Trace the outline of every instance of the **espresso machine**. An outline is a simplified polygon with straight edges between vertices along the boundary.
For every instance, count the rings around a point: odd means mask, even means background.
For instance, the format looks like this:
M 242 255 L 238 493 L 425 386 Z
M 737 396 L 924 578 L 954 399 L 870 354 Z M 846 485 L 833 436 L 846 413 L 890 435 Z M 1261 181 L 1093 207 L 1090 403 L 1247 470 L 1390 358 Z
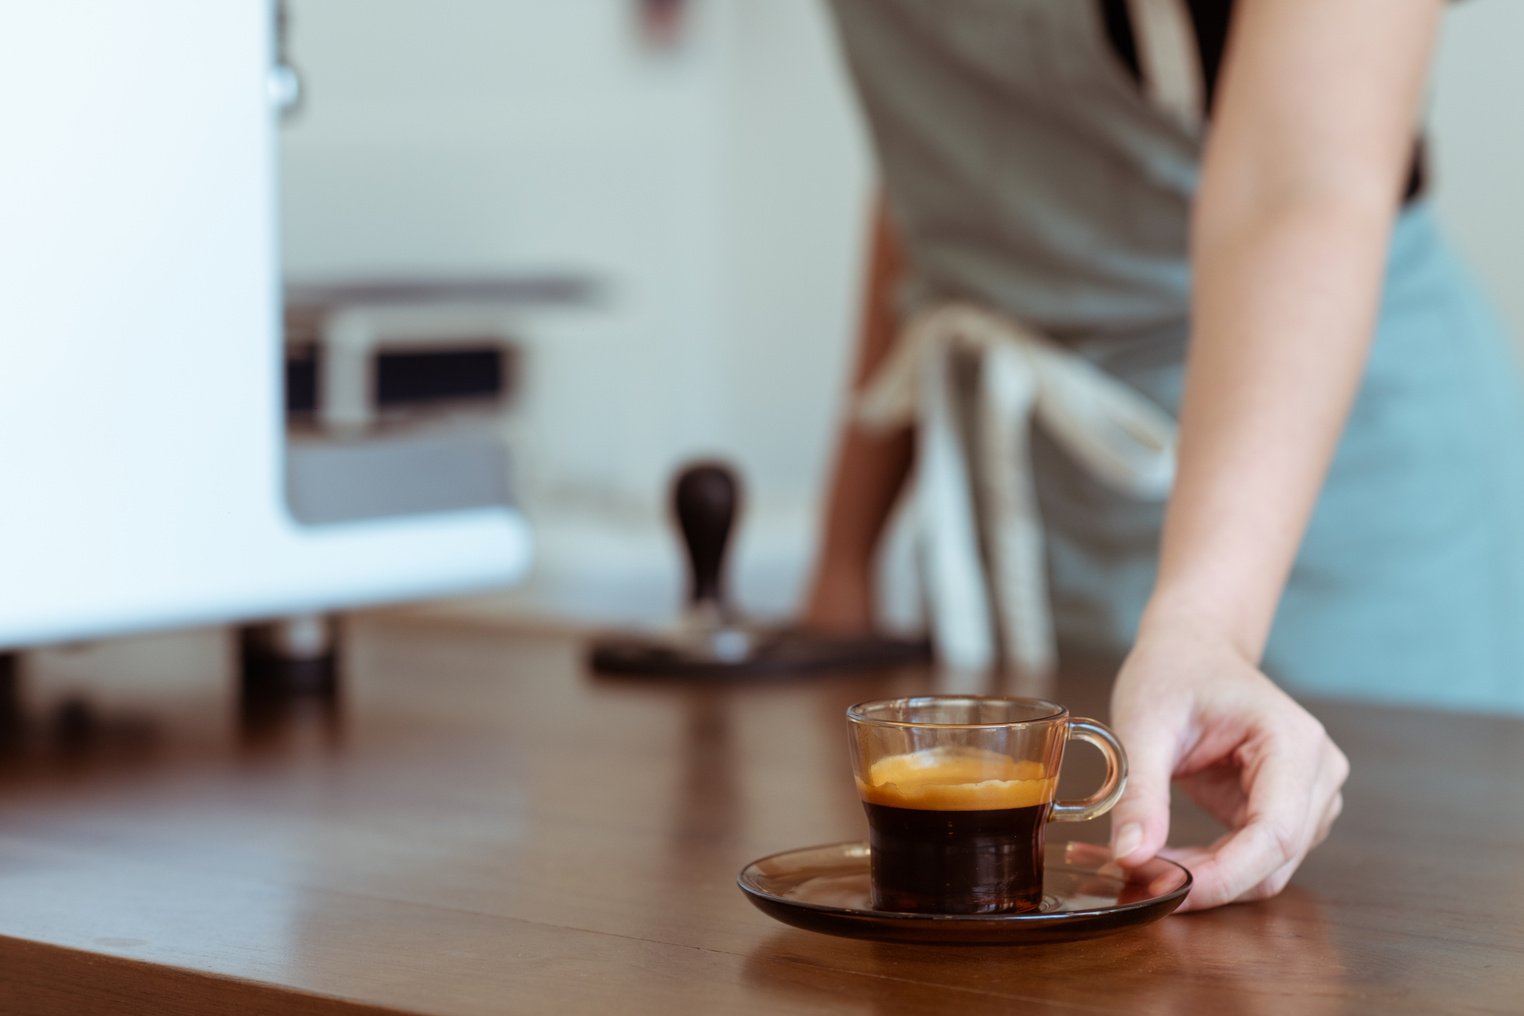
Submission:
M 512 498 L 503 451 L 478 435 L 432 433 L 396 441 L 290 443 L 285 409 L 276 166 L 280 114 L 301 96 L 295 73 L 278 60 L 277 10 L 271 0 L 142 0 L 128 5 L 58 0 L 0 10 L 0 38 L 10 43 L 0 64 L 0 99 L 8 156 L 0 162 L 0 278 L 7 336 L 0 376 L 0 456 L 6 464 L 6 495 L 0 499 L 0 651 L 162 628 L 225 623 L 254 633 L 247 651 L 315 660 L 331 650 L 331 615 L 358 606 L 497 588 L 520 580 L 530 563 L 530 533 Z M 424 453 L 451 464 L 404 494 L 378 484 L 368 501 L 344 478 L 411 475 Z

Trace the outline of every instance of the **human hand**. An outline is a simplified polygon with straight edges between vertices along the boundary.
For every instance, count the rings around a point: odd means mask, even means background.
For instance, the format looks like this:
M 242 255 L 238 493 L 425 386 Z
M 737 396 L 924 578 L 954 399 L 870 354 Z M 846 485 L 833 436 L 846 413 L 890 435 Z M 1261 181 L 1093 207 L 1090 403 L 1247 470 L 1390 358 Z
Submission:
M 1147 620 L 1115 683 L 1112 699 L 1112 726 L 1127 749 L 1130 768 L 1128 787 L 1113 812 L 1113 855 L 1125 868 L 1140 864 L 1158 854 L 1184 864 L 1194 875 L 1194 885 L 1181 910 L 1200 910 L 1231 902 L 1268 898 L 1282 890 L 1309 851 L 1324 839 L 1342 807 L 1341 787 L 1348 773 L 1348 761 L 1317 720 L 1282 691 L 1224 637 L 1191 620 L 1174 617 Z M 1166 847 L 1172 779 L 1229 831 L 1206 846 Z

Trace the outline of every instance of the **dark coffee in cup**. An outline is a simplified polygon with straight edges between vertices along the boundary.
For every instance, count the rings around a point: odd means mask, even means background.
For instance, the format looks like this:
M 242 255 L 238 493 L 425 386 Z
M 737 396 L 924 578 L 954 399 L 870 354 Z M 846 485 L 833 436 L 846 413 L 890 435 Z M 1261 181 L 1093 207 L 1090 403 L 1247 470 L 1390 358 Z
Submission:
M 870 860 L 874 907 L 881 910 L 948 914 L 1015 913 L 1039 909 L 1042 899 L 1042 859 L 1045 833 L 1056 781 L 1047 775 L 1042 764 L 972 748 L 942 747 L 880 758 L 858 784 L 870 826 Z
M 902 698 L 860 703 L 846 710 L 853 774 L 869 820 L 871 905 L 876 910 L 906 913 L 1011 915 L 1039 910 L 1042 904 L 1045 826 L 1050 821 L 1087 821 L 1106 813 L 1120 797 L 1126 778 L 1126 755 L 1113 733 L 1097 721 L 1073 717 L 1058 703 L 1017 697 L 949 695 Z M 1106 778 L 1091 796 L 1077 800 L 1054 800 L 1066 744 L 1083 741 L 1099 749 L 1107 762 Z

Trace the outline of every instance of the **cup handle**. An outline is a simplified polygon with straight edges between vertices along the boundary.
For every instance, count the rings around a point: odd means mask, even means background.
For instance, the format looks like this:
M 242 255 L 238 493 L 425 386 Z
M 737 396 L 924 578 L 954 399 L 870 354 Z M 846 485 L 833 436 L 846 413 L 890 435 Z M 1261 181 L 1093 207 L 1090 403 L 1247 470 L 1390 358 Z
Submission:
M 1099 749 L 1106 760 L 1107 772 L 1101 787 L 1093 795 L 1078 801 L 1054 801 L 1049 820 L 1071 822 L 1088 820 L 1101 816 L 1111 809 L 1119 799 L 1125 787 L 1128 769 L 1125 751 L 1113 732 L 1103 724 L 1087 718 L 1073 718 L 1068 721 L 1067 740 L 1085 742 Z

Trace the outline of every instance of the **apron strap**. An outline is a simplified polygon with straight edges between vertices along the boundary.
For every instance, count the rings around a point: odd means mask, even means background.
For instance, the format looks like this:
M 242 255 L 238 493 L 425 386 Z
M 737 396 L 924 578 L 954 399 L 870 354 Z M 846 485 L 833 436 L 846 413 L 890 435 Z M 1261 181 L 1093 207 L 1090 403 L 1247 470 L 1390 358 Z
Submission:
M 1128 7 L 1136 38 L 1143 86 L 1152 101 L 1183 127 L 1194 133 L 1201 127 L 1204 118 L 1205 94 L 1204 75 L 1195 28 L 1185 0 L 1128 0 Z

